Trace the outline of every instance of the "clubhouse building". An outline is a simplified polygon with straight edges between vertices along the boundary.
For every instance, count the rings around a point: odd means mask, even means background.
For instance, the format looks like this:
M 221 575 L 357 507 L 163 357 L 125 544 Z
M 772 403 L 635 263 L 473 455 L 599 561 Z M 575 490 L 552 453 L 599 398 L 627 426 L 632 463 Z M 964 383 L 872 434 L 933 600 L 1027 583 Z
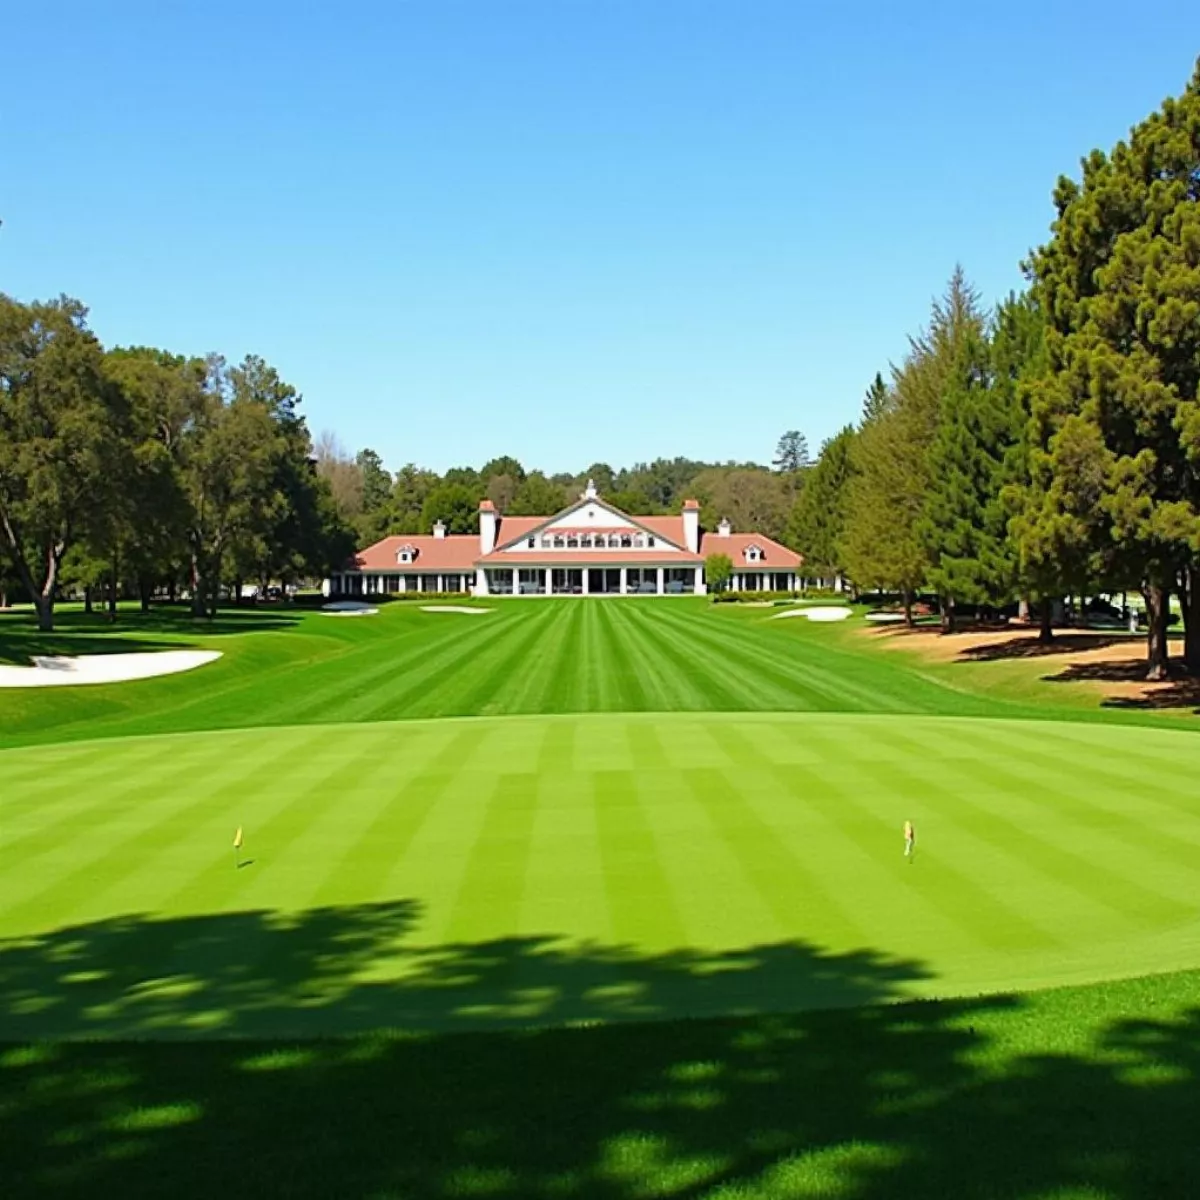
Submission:
M 439 521 L 430 535 L 390 536 L 359 552 L 354 561 L 327 581 L 330 594 L 354 597 L 408 592 L 528 595 L 704 594 L 706 590 L 704 560 L 715 552 L 728 556 L 733 565 L 732 589 L 744 591 L 796 590 L 802 557 L 758 533 L 733 533 L 726 520 L 712 533 L 699 528 L 700 505 L 688 499 L 677 516 L 633 516 L 605 502 L 590 482 L 578 501 L 556 515 L 540 517 L 503 517 L 488 499 L 479 504 L 479 535 L 449 535 Z

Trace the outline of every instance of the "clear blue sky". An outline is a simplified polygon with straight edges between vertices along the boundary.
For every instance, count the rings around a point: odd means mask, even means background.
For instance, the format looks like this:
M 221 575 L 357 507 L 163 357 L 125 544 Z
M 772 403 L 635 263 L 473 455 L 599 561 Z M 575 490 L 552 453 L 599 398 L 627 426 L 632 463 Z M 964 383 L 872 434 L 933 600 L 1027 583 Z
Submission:
M 550 471 L 671 456 L 768 460 L 783 429 L 802 428 L 814 446 L 854 416 L 871 375 L 898 357 L 959 259 L 990 302 L 1020 284 L 1019 259 L 1046 234 L 1053 180 L 1096 144 L 1106 148 L 1189 78 L 1200 47 L 1200 7 L 1175 3 L 844 4 L 754 0 L 497 0 L 339 3 L 74 2 L 7 6 L 0 31 L 5 49 L 0 111 L 0 288 L 25 299 L 67 292 L 91 305 L 93 326 L 107 344 L 150 343 L 182 352 L 261 353 L 302 391 L 311 428 L 335 430 L 351 449 L 373 445 L 393 469 L 409 459 L 440 469 L 509 452 Z

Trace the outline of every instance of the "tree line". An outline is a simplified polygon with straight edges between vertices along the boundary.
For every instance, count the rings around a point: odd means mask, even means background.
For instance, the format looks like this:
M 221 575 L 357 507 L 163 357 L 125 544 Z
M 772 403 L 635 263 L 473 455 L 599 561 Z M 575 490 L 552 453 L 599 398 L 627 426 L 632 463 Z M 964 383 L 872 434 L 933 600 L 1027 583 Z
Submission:
M 817 571 L 845 574 L 859 586 L 899 593 L 911 621 L 913 597 L 924 588 L 938 595 L 944 628 L 954 628 L 956 606 L 1004 606 L 1023 598 L 1041 610 L 1042 636 L 1051 637 L 1051 609 L 1062 596 L 1138 591 L 1145 601 L 1149 678 L 1166 677 L 1171 597 L 1182 603 L 1185 664 L 1200 670 L 1200 65 L 1181 97 L 1169 99 L 1107 154 L 1095 150 L 1083 160 L 1081 178 L 1058 180 L 1050 238 L 1022 263 L 1029 287 L 988 312 L 960 268 L 899 364 L 873 379 L 859 419 L 825 444 L 799 493 L 786 536 Z
M 70 298 L 26 304 L 0 294 L 0 594 L 17 588 L 33 602 L 41 629 L 52 630 L 56 599 L 67 588 L 104 594 L 113 615 L 119 595 L 134 593 L 146 607 L 157 592 L 187 590 L 196 615 L 212 615 L 223 582 L 240 594 L 242 580 L 289 583 L 321 574 L 354 551 L 354 532 L 339 516 L 329 484 L 318 473 L 297 391 L 260 357 L 249 356 L 233 367 L 217 356 L 196 359 L 146 347 L 105 349 L 88 326 L 85 306 Z

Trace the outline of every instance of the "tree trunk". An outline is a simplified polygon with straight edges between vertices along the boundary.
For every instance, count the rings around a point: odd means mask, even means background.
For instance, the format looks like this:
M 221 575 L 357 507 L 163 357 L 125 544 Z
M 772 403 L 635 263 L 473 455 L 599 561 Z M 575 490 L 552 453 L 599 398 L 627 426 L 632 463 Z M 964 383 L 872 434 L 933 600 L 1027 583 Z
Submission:
M 1048 644 L 1054 640 L 1053 625 L 1053 599 L 1048 596 L 1043 596 L 1039 606 L 1039 634 L 1038 639 L 1039 643 Z
M 91 585 L 86 585 L 84 591 L 84 613 L 88 615 L 93 615 L 93 593 Z
M 140 611 L 144 614 L 148 614 L 151 609 L 151 600 L 153 588 L 153 583 L 147 576 L 140 576 L 138 581 L 140 604 Z
M 191 585 L 192 589 L 191 608 L 193 617 L 203 617 L 207 615 L 206 588 L 207 583 L 202 568 L 199 555 L 193 552 L 191 559 Z
M 108 619 L 110 623 L 115 623 L 117 619 L 118 577 L 118 560 L 115 553 L 111 562 L 109 580 L 108 609 Z
M 954 601 L 952 597 L 943 597 L 940 604 L 941 612 L 941 630 L 942 634 L 946 634 L 953 633 L 955 629 L 955 618 Z
M 1167 640 L 1170 592 L 1169 588 L 1156 583 L 1147 584 L 1144 595 L 1147 607 L 1148 634 L 1147 645 L 1147 681 L 1160 681 L 1169 678 L 1169 649 Z
M 54 627 L 53 612 L 53 599 L 39 593 L 34 595 L 34 604 L 37 616 L 39 631 L 45 633 L 52 632 Z
M 1185 584 L 1182 594 L 1185 643 L 1184 658 L 1189 671 L 1195 673 L 1200 673 L 1200 566 L 1190 565 L 1184 573 Z
M 168 601 L 173 605 L 177 599 L 177 582 L 173 575 L 168 584 Z
M 914 627 L 913 604 L 913 594 L 911 590 L 905 589 L 902 593 L 904 612 L 905 625 L 910 628 Z

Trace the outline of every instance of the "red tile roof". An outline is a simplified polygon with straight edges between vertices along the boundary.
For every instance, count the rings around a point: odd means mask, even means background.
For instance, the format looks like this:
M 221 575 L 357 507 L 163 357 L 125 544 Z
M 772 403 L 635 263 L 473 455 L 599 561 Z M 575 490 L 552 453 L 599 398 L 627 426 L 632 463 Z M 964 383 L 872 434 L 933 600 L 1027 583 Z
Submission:
M 727 553 L 737 569 L 764 570 L 796 570 L 803 562 L 803 557 L 761 534 L 730 534 L 702 531 L 698 554 L 687 552 L 683 515 L 666 516 L 628 516 L 630 526 L 598 529 L 555 529 L 554 534 L 619 533 L 642 529 L 667 543 L 667 547 L 584 550 L 540 550 L 517 549 L 532 532 L 554 520 L 556 516 L 504 517 L 498 520 L 496 550 L 485 556 L 480 555 L 480 540 L 477 534 L 436 537 L 428 535 L 402 535 L 385 538 L 360 552 L 348 569 L 402 573 L 429 571 L 471 572 L 477 564 L 533 567 L 595 565 L 691 566 L 701 562 L 711 553 Z M 409 545 L 417 552 L 413 563 L 398 563 L 397 551 Z M 762 557 L 755 563 L 747 562 L 744 551 L 753 544 L 762 550 Z M 490 501 L 483 500 L 480 509 L 495 511 Z M 694 501 L 685 501 L 685 509 L 693 512 Z
M 445 537 L 402 535 L 385 538 L 357 554 L 355 565 L 359 570 L 396 572 L 400 574 L 424 570 L 458 571 L 462 572 L 473 571 L 474 563 L 478 556 L 480 544 L 478 535 L 449 535 Z M 413 563 L 398 563 L 397 552 L 406 546 L 412 546 L 417 552 Z
M 736 569 L 745 568 L 752 570 L 788 570 L 798 568 L 803 562 L 803 557 L 761 534 L 730 534 L 726 536 L 711 532 L 704 532 L 701 537 L 700 556 L 705 558 L 711 554 L 722 553 L 728 555 L 733 562 Z M 747 562 L 744 551 L 752 545 L 759 547 L 763 556 L 756 562 Z

